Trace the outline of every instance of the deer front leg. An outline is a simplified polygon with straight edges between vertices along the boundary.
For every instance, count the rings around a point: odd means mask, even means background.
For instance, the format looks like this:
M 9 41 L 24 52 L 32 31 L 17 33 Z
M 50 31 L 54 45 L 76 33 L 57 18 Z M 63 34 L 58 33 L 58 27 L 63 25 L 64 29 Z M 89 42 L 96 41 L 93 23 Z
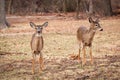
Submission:
M 91 64 L 93 64 L 93 60 L 92 51 L 92 47 L 88 47 L 90 48 L 90 54 L 91 60 Z
M 35 70 L 35 55 L 36 54 L 32 53 L 32 58 L 33 56 L 32 63 L 32 74 L 34 74 Z
M 83 49 L 83 60 L 82 65 L 85 65 L 86 61 L 86 54 L 85 47 L 84 45 L 82 51 Z
M 40 53 L 39 62 L 40 66 L 39 71 L 40 73 L 42 71 L 44 66 L 43 63 L 43 58 L 42 53 Z

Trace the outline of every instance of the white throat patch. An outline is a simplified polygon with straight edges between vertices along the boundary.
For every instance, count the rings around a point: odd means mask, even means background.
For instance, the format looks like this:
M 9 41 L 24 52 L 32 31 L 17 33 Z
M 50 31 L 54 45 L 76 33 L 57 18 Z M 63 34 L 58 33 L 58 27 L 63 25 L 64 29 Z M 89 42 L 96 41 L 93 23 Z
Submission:
M 93 30 L 93 32 L 96 32 L 96 30 Z
M 41 34 L 36 34 L 36 37 L 41 37 L 43 35 Z

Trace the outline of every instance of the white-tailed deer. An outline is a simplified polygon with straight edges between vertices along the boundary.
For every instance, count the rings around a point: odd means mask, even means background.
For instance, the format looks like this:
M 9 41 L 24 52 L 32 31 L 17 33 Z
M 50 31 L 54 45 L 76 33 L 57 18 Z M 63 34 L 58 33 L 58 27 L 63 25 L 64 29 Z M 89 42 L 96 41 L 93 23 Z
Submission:
M 36 31 L 33 35 L 31 41 L 30 45 L 31 43 L 32 54 L 33 58 L 32 63 L 32 72 L 34 75 L 35 69 L 35 61 L 36 55 L 39 55 L 39 62 L 40 66 L 39 69 L 40 67 L 39 71 L 41 71 L 43 68 L 43 56 L 41 51 L 43 48 L 44 43 L 43 45 L 44 41 L 43 43 L 42 31 L 44 27 L 47 27 L 48 23 L 49 22 L 45 22 L 45 23 L 41 25 L 37 25 L 32 22 L 30 22 L 30 26 L 36 30 Z
M 81 50 L 82 48 L 83 53 L 83 57 L 82 64 L 83 66 L 86 62 L 86 57 L 85 59 L 86 55 L 86 49 L 85 51 L 86 46 L 88 46 L 90 50 L 91 64 L 93 64 L 93 60 L 92 51 L 92 43 L 96 30 L 104 31 L 102 30 L 104 29 L 100 27 L 102 26 L 100 26 L 98 18 L 94 21 L 90 16 L 89 19 L 90 26 L 88 30 L 86 27 L 79 27 L 77 31 L 77 38 L 79 42 L 79 49 L 78 60 L 80 60 L 80 56 Z

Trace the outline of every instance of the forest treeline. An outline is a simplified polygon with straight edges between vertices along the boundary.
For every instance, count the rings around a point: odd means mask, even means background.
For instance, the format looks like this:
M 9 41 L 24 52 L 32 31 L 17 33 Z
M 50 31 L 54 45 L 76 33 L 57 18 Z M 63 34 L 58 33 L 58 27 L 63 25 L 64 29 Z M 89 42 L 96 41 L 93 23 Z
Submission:
M 67 14 L 69 12 L 74 12 L 76 13 L 75 17 L 76 19 L 80 19 L 80 13 L 87 14 L 84 16 L 89 17 L 95 16 L 97 15 L 102 17 L 107 16 L 111 16 L 117 13 L 120 13 L 120 0 L 0 0 L 0 29 L 5 28 L 9 26 L 10 26 L 9 22 L 7 22 L 6 18 L 6 14 L 15 15 L 31 15 L 35 14 L 33 15 L 48 13 L 59 13 L 57 14 L 62 13 Z
M 57 12 L 55 13 L 68 12 L 74 12 L 78 10 L 79 8 L 79 12 L 87 12 L 85 11 L 91 9 L 89 8 L 90 6 L 90 1 L 92 1 L 93 11 L 97 14 L 101 15 L 102 16 L 111 16 L 115 10 L 120 9 L 120 0 L 5 0 L 5 9 L 7 14 L 15 14 L 24 15 L 36 13 L 52 13 Z

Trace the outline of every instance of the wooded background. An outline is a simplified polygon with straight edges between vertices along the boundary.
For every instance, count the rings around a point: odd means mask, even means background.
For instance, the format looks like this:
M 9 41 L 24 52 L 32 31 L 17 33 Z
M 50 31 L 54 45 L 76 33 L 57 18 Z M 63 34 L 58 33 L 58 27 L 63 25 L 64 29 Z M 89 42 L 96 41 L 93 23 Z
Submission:
M 110 15 L 114 14 L 114 12 L 120 9 L 120 0 L 11 0 L 5 0 L 6 13 L 8 14 L 12 14 L 25 15 L 36 13 L 52 13 L 57 12 L 55 13 L 68 12 L 73 12 L 77 11 L 77 7 L 80 7 L 78 8 L 80 12 L 86 12 L 86 9 L 89 10 L 90 4 L 91 1 L 92 1 L 93 9 L 93 10 L 95 13 L 100 15 L 101 16 L 112 16 Z
M 106 16 L 112 16 L 118 14 L 120 14 L 120 0 L 0 0 L 0 28 L 4 28 L 8 26 L 9 26 L 9 24 L 6 20 L 6 14 L 11 15 L 34 15 L 41 14 L 41 15 L 45 13 L 58 13 L 58 14 L 62 13 L 67 14 L 69 12 L 76 12 L 76 19 L 80 19 L 79 18 L 80 13 L 85 14 L 87 15 L 84 15 L 88 17 L 96 15 L 103 17 Z

